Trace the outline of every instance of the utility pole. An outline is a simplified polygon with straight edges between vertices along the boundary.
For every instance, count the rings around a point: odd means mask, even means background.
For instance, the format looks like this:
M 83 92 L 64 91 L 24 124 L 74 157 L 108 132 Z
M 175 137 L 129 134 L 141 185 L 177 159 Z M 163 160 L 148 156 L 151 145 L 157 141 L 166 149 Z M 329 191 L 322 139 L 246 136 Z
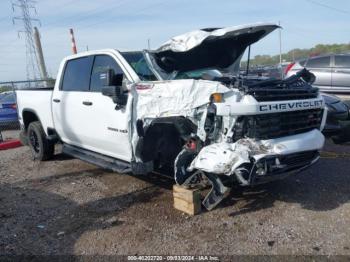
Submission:
M 38 62 L 40 70 L 41 78 L 44 79 L 48 79 L 48 74 L 46 68 L 43 52 L 41 43 L 40 39 L 40 35 L 37 27 L 34 27 L 34 38 L 36 47 Z
M 149 37 L 147 41 L 148 43 L 148 48 L 150 51 L 151 48 L 150 41 Z
M 70 33 L 72 48 L 72 52 L 73 54 L 77 54 L 77 50 L 74 34 L 73 29 L 70 29 Z
M 17 11 L 21 12 L 18 15 L 13 17 L 13 24 L 15 24 L 15 21 L 20 20 L 23 22 L 23 30 L 18 30 L 18 35 L 23 32 L 25 36 L 26 56 L 26 70 L 27 80 L 34 80 L 39 78 L 39 73 L 38 56 L 35 47 L 34 43 L 33 30 L 32 22 L 36 22 L 40 23 L 39 19 L 33 17 L 30 10 L 34 10 L 36 14 L 35 5 L 34 7 L 35 1 L 33 0 L 17 0 L 12 3 L 12 8 L 15 15 Z
M 283 29 L 279 28 L 279 46 L 280 56 L 279 54 L 280 65 L 279 63 L 280 71 L 281 79 L 283 79 L 282 61 L 282 39 L 281 30 Z M 278 23 L 279 27 L 281 23 L 280 24 L 280 20 Z

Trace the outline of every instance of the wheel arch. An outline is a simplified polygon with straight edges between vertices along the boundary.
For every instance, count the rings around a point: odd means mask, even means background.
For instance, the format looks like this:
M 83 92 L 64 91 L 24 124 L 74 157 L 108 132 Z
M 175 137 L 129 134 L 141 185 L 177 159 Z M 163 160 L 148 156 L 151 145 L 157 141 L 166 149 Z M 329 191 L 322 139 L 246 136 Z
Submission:
M 42 124 L 40 119 L 36 111 L 32 109 L 26 108 L 25 107 L 22 111 L 22 117 L 25 130 L 27 131 L 29 124 L 35 121 L 39 121 L 41 125 Z
M 187 141 L 191 134 L 197 132 L 197 126 L 190 120 L 184 117 L 161 117 L 153 120 L 148 126 L 144 128 L 144 135 L 139 141 L 136 154 L 145 162 L 156 160 L 165 161 L 172 164 L 178 154 L 182 149 L 183 144 Z

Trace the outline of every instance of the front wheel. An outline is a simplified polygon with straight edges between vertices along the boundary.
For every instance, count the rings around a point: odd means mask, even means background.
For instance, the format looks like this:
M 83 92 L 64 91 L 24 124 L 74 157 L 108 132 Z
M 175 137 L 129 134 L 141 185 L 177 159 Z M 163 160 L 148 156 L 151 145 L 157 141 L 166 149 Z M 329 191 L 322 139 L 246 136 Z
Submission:
M 54 144 L 47 140 L 46 135 L 40 122 L 36 121 L 31 123 L 30 122 L 27 133 L 28 139 L 28 144 L 31 150 L 33 157 L 34 160 L 44 161 L 49 159 L 53 157 L 54 151 Z

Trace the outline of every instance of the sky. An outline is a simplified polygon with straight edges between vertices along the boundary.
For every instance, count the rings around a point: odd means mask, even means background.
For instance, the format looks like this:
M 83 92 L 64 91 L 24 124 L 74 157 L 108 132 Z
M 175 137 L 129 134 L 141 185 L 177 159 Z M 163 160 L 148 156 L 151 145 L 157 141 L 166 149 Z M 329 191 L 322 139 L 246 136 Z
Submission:
M 280 22 L 282 27 L 282 53 L 295 48 L 309 48 L 317 44 L 350 43 L 350 0 L 196 0 L 54 0 L 37 0 L 35 4 L 37 15 L 32 8 L 32 16 L 41 20 L 41 26 L 33 20 L 33 25 L 38 26 L 41 36 L 45 60 L 49 74 L 55 78 L 59 64 L 63 57 L 72 54 L 69 32 L 70 27 L 74 29 L 77 46 L 79 51 L 107 48 L 116 48 L 122 50 L 141 50 L 147 48 L 147 42 L 150 38 L 151 48 L 155 49 L 172 37 L 193 30 L 209 27 L 221 27 L 260 22 Z M 13 12 L 11 3 L 18 0 L 0 0 L 0 82 L 6 81 L 25 80 L 26 76 L 25 36 L 17 31 L 23 31 L 23 25 L 18 19 L 13 26 L 12 18 L 20 13 L 18 9 Z M 266 54 L 274 55 L 279 53 L 279 33 L 276 31 L 252 46 L 251 55 Z

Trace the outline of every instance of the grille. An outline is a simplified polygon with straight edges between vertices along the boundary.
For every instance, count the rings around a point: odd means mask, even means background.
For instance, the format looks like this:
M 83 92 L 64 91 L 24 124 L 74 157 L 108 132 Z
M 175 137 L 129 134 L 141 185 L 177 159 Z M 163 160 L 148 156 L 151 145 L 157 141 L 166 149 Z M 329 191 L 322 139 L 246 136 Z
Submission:
M 318 89 L 316 88 L 311 88 L 283 89 L 269 89 L 256 88 L 249 90 L 249 94 L 251 94 L 258 102 L 273 101 L 296 100 L 302 99 L 306 99 L 317 98 L 318 94 Z
M 309 110 L 297 111 L 278 113 L 266 114 L 251 116 L 242 116 L 238 121 L 235 127 L 234 138 L 236 140 L 240 138 L 245 137 L 260 139 L 270 139 L 307 132 L 320 127 L 322 119 L 323 109 L 311 109 Z
M 276 81 L 278 80 L 270 81 L 260 82 L 245 87 L 243 91 L 246 94 L 252 95 L 258 102 L 272 101 L 295 100 L 317 98 L 318 94 L 318 88 L 312 87 L 311 85 L 300 79 L 290 81 Z
M 310 165 L 312 161 L 316 159 L 319 155 L 319 151 L 303 151 L 305 152 L 300 152 L 292 154 L 276 156 L 272 156 L 261 159 L 259 162 L 266 163 L 267 165 L 268 170 L 268 174 L 275 174 L 287 172 L 304 167 Z M 280 168 L 276 168 L 275 166 L 276 162 L 276 158 L 278 158 L 280 165 L 284 166 L 286 167 Z
M 319 155 L 318 151 L 307 151 L 303 152 L 292 154 L 287 155 L 279 157 L 280 163 L 285 165 L 294 167 L 297 166 L 302 166 L 308 164 L 313 160 Z
M 296 171 L 306 167 L 310 165 L 319 155 L 319 151 L 306 151 L 287 155 L 275 156 L 270 156 L 259 160 L 260 163 L 266 163 L 268 168 L 268 173 L 263 176 L 258 176 L 254 171 L 252 174 L 251 181 L 251 185 L 255 185 L 268 182 L 273 180 L 282 178 L 290 174 L 290 172 Z M 286 165 L 282 168 L 278 168 L 274 167 L 276 164 L 276 158 L 278 158 L 281 165 Z M 256 171 L 256 166 L 255 169 Z

